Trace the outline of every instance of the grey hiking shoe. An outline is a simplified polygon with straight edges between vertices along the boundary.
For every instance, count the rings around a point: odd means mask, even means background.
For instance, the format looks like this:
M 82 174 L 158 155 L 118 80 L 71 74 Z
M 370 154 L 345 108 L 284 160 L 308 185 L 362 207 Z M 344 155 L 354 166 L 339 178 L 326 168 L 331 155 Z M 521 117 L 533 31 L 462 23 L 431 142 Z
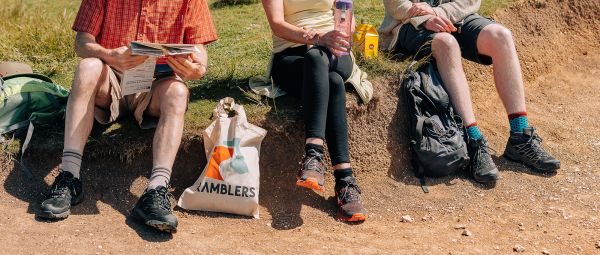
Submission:
M 470 159 L 470 164 L 469 168 L 472 175 L 475 181 L 482 183 L 487 183 L 494 182 L 499 179 L 499 172 L 489 153 L 489 148 L 486 138 L 481 139 L 477 140 L 470 139 L 468 145 L 468 150 Z
M 336 181 L 335 190 L 337 201 L 338 209 L 338 213 L 340 220 L 348 222 L 354 222 L 365 221 L 367 217 L 367 214 L 366 210 L 362 204 L 361 197 L 361 191 L 356 181 L 356 180 L 353 176 L 349 176 Z
M 311 149 L 307 153 L 304 157 L 303 161 L 302 166 L 298 174 L 296 185 L 302 187 L 315 190 L 316 191 L 324 191 L 324 183 L 325 179 L 324 175 L 327 168 L 324 162 L 324 155 L 321 153 Z
M 530 167 L 535 171 L 543 173 L 555 173 L 560 167 L 560 161 L 556 159 L 545 151 L 541 146 L 542 140 L 535 132 L 534 127 L 525 128 L 522 133 L 518 132 L 511 132 L 510 136 L 508 140 L 504 154 L 504 157 L 513 161 L 522 163 Z
M 70 210 L 71 206 L 81 203 L 84 200 L 81 180 L 76 178 L 69 172 L 61 171 L 55 179 L 50 192 L 47 197 L 41 204 L 41 208 L 40 212 L 37 216 L 41 218 L 52 219 L 66 219 L 70 214 Z
M 176 232 L 178 222 L 176 216 L 172 213 L 171 204 L 169 198 L 171 195 L 165 186 L 159 186 L 155 189 L 147 189 L 140 198 L 132 211 L 132 216 L 136 219 L 151 227 L 164 232 L 172 233 Z

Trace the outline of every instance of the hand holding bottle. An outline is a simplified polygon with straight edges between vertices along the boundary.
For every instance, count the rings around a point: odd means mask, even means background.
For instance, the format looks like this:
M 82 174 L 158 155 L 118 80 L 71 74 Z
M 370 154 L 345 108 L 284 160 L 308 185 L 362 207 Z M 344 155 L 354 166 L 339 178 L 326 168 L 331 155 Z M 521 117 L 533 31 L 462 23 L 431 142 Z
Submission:
M 333 53 L 337 56 L 341 56 L 344 52 L 347 54 L 348 49 L 350 46 L 349 35 L 343 32 L 335 30 L 333 30 L 319 36 L 317 45 L 321 46 L 326 47 Z

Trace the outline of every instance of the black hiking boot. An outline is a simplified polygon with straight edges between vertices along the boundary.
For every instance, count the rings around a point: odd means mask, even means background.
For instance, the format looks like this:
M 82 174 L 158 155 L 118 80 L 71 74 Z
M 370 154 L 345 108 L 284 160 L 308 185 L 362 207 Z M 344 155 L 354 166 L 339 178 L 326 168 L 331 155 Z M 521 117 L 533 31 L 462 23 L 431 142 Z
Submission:
M 70 210 L 71 206 L 81 203 L 84 197 L 82 187 L 82 183 L 80 179 L 74 178 L 73 174 L 62 170 L 55 179 L 50 192 L 41 204 L 41 211 L 37 216 L 41 218 L 52 219 L 66 219 L 70 214 Z
M 474 180 L 480 183 L 489 183 L 494 182 L 499 179 L 499 172 L 496 166 L 493 161 L 489 152 L 490 149 L 487 142 L 486 138 L 482 138 L 478 140 L 470 139 L 468 145 L 468 150 L 470 159 L 470 164 L 469 168 Z
M 560 161 L 556 159 L 546 152 L 541 146 L 542 140 L 535 132 L 534 127 L 528 127 L 523 130 L 523 132 L 511 132 L 505 149 L 504 156 L 506 158 L 513 161 L 522 163 L 532 168 L 534 171 L 542 173 L 556 173 L 560 166 Z
M 324 183 L 325 179 L 324 174 L 327 168 L 324 162 L 324 155 L 316 150 L 310 149 L 304 157 L 301 168 L 298 174 L 296 185 L 317 191 L 324 191 Z
M 176 232 L 178 222 L 176 216 L 172 213 L 171 204 L 169 198 L 171 194 L 170 194 L 165 186 L 159 186 L 155 189 L 147 189 L 140 198 L 132 211 L 132 216 L 136 219 L 151 227 L 164 232 L 172 233 Z
M 361 199 L 361 191 L 357 184 L 356 179 L 352 176 L 348 176 L 343 178 L 336 181 L 335 189 L 338 207 L 338 212 L 339 216 L 342 221 L 351 222 L 365 221 L 367 217 L 367 213 L 365 208 L 363 207 Z

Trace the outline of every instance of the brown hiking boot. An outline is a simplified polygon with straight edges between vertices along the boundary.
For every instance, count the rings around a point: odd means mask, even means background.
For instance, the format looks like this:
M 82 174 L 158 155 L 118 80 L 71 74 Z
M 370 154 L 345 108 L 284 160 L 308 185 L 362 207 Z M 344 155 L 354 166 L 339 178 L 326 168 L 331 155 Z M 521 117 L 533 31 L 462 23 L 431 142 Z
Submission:
M 366 210 L 363 206 L 361 200 L 361 192 L 358 186 L 354 177 L 350 176 L 337 180 L 335 189 L 338 206 L 339 212 L 338 210 L 339 217 L 342 221 L 351 222 L 363 221 L 367 219 L 367 214 Z
M 303 160 L 302 167 L 298 174 L 296 185 L 317 191 L 324 191 L 324 174 L 327 168 L 324 162 L 324 155 L 312 149 L 307 152 Z

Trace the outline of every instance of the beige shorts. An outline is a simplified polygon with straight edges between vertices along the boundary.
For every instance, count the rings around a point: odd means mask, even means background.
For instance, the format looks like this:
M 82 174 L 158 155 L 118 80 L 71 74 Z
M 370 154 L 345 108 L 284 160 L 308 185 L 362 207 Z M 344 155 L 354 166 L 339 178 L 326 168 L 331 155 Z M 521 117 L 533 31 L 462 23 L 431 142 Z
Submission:
M 172 76 L 156 79 L 153 83 L 151 91 L 123 96 L 120 83 L 122 76 L 120 72 L 108 67 L 109 83 L 109 91 L 111 98 L 111 103 L 109 109 L 106 109 L 95 106 L 95 120 L 102 124 L 109 124 L 124 116 L 132 114 L 142 129 L 148 129 L 155 128 L 158 123 L 158 118 L 145 114 L 151 100 L 154 87 L 160 81 L 164 79 L 173 78 Z

